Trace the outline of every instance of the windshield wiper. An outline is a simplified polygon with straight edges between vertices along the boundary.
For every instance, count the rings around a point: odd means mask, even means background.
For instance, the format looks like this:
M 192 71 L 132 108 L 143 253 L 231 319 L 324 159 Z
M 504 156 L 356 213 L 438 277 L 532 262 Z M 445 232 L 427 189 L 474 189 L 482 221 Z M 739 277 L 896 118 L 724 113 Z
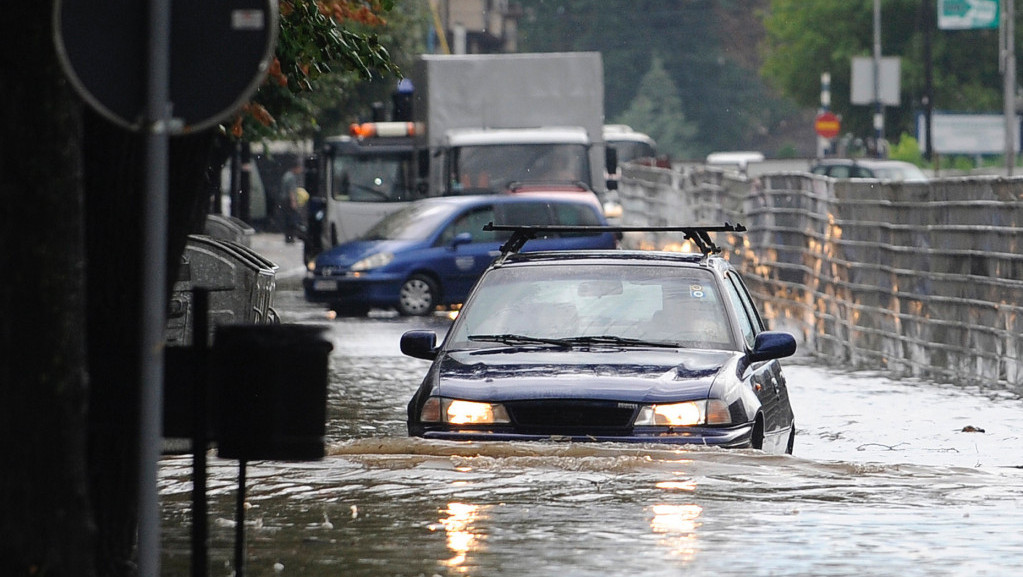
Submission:
M 575 345 L 598 344 L 614 345 L 637 346 L 644 346 L 670 348 L 677 348 L 680 346 L 676 343 L 657 341 L 650 341 L 633 338 L 622 337 L 611 335 L 591 335 L 589 336 L 580 336 L 562 339 L 561 340 L 564 344 Z
M 537 337 L 515 334 L 493 334 L 485 335 L 470 335 L 466 338 L 470 341 L 488 341 L 511 345 L 534 344 L 546 344 L 566 348 L 570 347 L 570 343 L 563 339 Z

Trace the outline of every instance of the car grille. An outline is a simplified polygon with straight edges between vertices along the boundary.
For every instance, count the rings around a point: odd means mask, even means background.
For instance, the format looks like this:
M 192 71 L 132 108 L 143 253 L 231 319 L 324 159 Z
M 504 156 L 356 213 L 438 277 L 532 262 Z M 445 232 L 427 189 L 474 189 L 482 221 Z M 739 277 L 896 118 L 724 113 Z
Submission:
M 608 401 L 543 400 L 504 403 L 517 430 L 523 433 L 580 434 L 624 434 L 629 431 L 637 407 L 633 404 Z

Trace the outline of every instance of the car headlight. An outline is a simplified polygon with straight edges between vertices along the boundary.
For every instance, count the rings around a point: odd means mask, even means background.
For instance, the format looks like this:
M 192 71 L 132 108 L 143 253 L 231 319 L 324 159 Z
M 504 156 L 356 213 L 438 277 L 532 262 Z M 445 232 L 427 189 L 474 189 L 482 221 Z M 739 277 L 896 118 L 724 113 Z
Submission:
M 703 400 L 668 404 L 648 405 L 641 408 L 634 424 L 638 426 L 684 426 L 707 425 L 721 425 L 731 423 L 730 412 L 726 403 L 718 399 Z
M 356 262 L 350 268 L 351 271 L 360 271 L 369 270 L 385 266 L 391 262 L 394 257 L 393 253 L 385 252 L 380 252 L 372 255 Z
M 504 405 L 435 397 L 431 397 L 426 400 L 420 415 L 420 420 L 424 422 L 438 422 L 467 425 L 509 423 L 510 419 Z

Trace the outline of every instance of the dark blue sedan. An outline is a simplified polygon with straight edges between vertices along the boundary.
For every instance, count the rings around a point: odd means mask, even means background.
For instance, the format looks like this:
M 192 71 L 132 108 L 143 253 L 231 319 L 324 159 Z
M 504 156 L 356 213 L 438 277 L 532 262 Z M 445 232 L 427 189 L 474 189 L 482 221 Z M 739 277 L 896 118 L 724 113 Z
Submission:
M 773 452 L 792 452 L 796 427 L 779 358 L 793 354 L 797 345 L 791 334 L 769 331 L 737 272 L 721 257 L 696 254 L 631 251 L 576 251 L 514 254 L 486 271 L 439 348 L 432 331 L 411 331 L 402 336 L 402 350 L 409 355 L 434 361 L 407 408 L 410 435 L 449 440 L 549 440 L 647 442 L 757 448 Z
M 508 237 L 507 233 L 482 230 L 486 224 L 591 226 L 607 224 L 594 199 L 580 193 L 545 195 L 491 195 L 432 198 L 414 202 L 407 207 L 386 217 L 359 239 L 338 245 L 318 255 L 311 271 L 303 281 L 307 301 L 327 304 L 343 315 L 363 315 L 373 308 L 395 308 L 403 315 L 426 315 L 440 306 L 463 302 L 481 274 L 500 252 L 499 248 Z M 617 237 L 609 232 L 567 232 L 550 234 L 531 242 L 528 250 L 566 250 L 615 248 Z

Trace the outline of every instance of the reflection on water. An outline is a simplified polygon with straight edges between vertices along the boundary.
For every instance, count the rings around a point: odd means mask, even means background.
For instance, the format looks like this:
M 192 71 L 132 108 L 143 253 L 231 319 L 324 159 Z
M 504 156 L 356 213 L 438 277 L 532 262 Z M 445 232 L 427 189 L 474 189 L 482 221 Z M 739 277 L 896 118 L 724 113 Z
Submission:
M 813 366 L 792 366 L 788 374 L 798 426 L 795 456 L 766 455 L 756 451 L 609 444 L 435 442 L 405 437 L 404 407 L 425 371 L 425 362 L 406 358 L 384 344 L 415 324 L 405 319 L 337 322 L 329 399 L 328 456 L 312 463 L 253 462 L 248 468 L 248 575 L 372 576 L 497 575 L 545 576 L 722 574 L 843 576 L 848 575 L 1007 575 L 1023 564 L 1023 544 L 1018 537 L 1023 499 L 1023 440 L 1017 423 L 1023 404 L 1017 396 L 915 382 L 892 382 L 876 375 L 844 374 Z M 166 458 L 161 467 L 165 575 L 188 575 L 190 463 L 186 458 Z M 210 575 L 231 576 L 237 463 L 210 458 Z M 962 432 L 966 424 L 985 429 L 985 433 Z
M 699 505 L 693 504 L 676 505 L 662 504 L 652 506 L 654 515 L 650 523 L 652 531 L 656 534 L 664 536 L 659 543 L 685 562 L 691 561 L 695 556 L 697 548 L 697 530 L 699 526 L 698 520 L 703 510 Z
M 480 544 L 482 537 L 475 533 L 475 523 L 481 514 L 482 508 L 475 505 L 454 502 L 449 504 L 445 512 L 448 516 L 440 520 L 440 526 L 446 531 L 448 548 L 454 553 L 453 557 L 443 562 L 445 566 L 456 569 L 460 572 L 465 573 L 469 571 L 466 561 L 468 553 L 481 548 Z

